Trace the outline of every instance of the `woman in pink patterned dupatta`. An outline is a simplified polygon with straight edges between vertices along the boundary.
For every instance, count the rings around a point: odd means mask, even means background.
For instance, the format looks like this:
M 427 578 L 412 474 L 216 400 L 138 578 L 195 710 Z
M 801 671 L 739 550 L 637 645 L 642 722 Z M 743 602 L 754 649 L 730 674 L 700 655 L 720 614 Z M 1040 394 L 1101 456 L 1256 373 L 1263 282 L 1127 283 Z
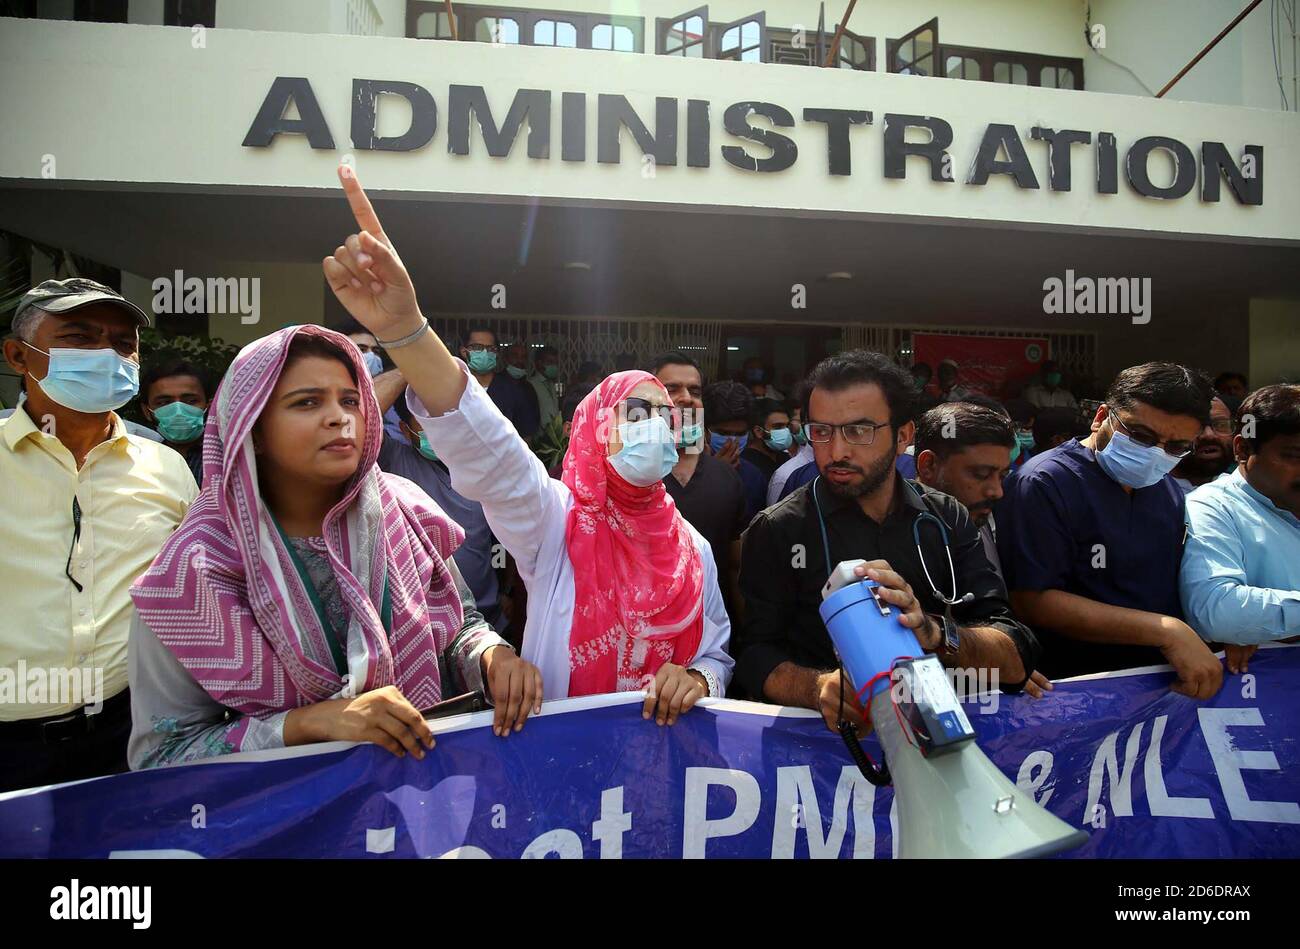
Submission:
M 127 755 L 133 769 L 220 754 L 328 740 L 374 741 L 396 754 L 422 757 L 434 738 L 420 711 L 441 701 L 445 683 L 468 692 L 484 688 L 497 703 L 497 734 L 518 726 L 540 703 L 541 679 L 484 621 L 451 558 L 464 534 L 423 491 L 405 479 L 382 472 L 376 465 L 382 434 L 381 413 L 360 353 L 348 338 L 316 325 L 284 328 L 243 348 L 218 391 L 205 432 L 204 489 L 153 564 L 131 589 L 137 613 L 130 644 L 133 731 Z
M 677 461 L 675 437 L 679 421 L 664 386 L 648 372 L 619 372 L 606 379 L 583 400 L 575 415 L 562 481 L 554 481 L 463 363 L 455 359 L 421 315 L 411 280 L 350 167 L 338 171 L 359 228 L 322 263 L 326 277 L 339 302 L 380 340 L 409 383 L 407 404 L 460 494 L 481 504 L 492 531 L 514 558 L 529 595 L 521 654 L 540 668 L 547 699 L 646 690 L 642 713 L 670 726 L 702 697 L 724 695 L 734 664 L 726 651 L 730 630 L 710 545 L 680 514 L 661 482 Z

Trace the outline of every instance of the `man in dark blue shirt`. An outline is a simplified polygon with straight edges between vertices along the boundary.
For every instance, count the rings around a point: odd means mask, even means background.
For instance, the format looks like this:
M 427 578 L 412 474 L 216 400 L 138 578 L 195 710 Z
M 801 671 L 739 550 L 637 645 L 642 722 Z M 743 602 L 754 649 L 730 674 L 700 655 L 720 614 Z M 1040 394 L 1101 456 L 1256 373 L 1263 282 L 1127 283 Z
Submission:
M 1222 667 L 1200 636 L 1183 621 L 1178 590 L 1184 519 L 1183 493 L 1168 474 L 1189 450 L 1209 417 L 1211 392 L 1208 380 L 1195 371 L 1173 364 L 1156 362 L 1125 369 L 1116 378 L 1091 425 L 1091 434 L 1034 456 L 1006 480 L 1003 498 L 994 509 L 998 524 L 998 547 L 1012 603 L 1019 618 L 1033 626 L 1043 643 L 1043 670 L 1053 679 L 1160 663 L 1171 663 L 1177 676 L 1174 690 L 1201 700 L 1213 696 L 1222 684 Z
M 529 439 L 537 432 L 540 422 L 536 399 L 527 383 L 513 378 L 507 373 L 502 371 L 495 332 L 485 327 L 476 327 L 469 332 L 460 352 L 461 357 L 501 412 L 513 425 L 521 437 Z

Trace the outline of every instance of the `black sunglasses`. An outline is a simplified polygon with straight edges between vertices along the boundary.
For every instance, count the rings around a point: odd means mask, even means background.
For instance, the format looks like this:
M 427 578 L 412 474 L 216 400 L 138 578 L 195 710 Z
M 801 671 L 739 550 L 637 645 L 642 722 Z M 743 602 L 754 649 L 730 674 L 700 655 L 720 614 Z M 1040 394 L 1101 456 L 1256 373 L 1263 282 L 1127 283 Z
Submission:
M 673 428 L 678 417 L 679 410 L 673 404 L 657 404 L 641 398 L 629 397 L 623 401 L 624 420 L 628 422 L 634 422 L 643 421 L 656 415 L 662 418 L 669 427 Z

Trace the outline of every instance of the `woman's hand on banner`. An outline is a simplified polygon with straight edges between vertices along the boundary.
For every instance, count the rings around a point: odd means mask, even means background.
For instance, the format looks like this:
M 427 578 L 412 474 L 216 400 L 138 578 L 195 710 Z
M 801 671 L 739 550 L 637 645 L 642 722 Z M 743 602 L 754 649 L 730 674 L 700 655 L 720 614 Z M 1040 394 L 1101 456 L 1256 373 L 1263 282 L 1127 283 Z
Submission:
M 655 677 L 646 686 L 647 697 L 643 706 L 643 718 L 648 719 L 654 714 L 658 725 L 673 725 L 681 714 L 693 707 L 699 699 L 708 695 L 707 683 L 702 675 L 672 663 L 665 663 L 659 669 Z
M 494 707 L 493 733 L 500 738 L 522 729 L 529 714 L 540 714 L 543 694 L 543 683 L 540 669 L 519 657 L 509 646 L 502 645 L 486 650 L 482 656 L 483 678 Z
M 396 339 L 419 327 L 422 319 L 412 281 L 391 240 L 385 233 L 374 209 L 352 168 L 344 163 L 338 167 L 338 174 L 359 231 L 348 236 L 322 264 L 326 280 L 338 300 L 357 321 L 380 339 Z
M 403 757 L 408 753 L 418 759 L 424 759 L 426 749 L 432 749 L 435 743 L 432 731 L 421 715 L 396 686 L 388 686 L 351 698 L 332 699 L 295 709 L 286 717 L 284 731 L 286 746 L 334 740 L 369 742 L 380 745 L 398 757 Z

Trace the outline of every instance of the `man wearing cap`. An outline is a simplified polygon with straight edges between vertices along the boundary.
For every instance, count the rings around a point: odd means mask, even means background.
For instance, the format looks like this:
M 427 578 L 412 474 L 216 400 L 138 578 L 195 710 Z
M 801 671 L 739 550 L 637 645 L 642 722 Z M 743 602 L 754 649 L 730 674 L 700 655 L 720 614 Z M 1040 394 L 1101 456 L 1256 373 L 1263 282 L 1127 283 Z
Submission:
M 43 282 L 20 299 L 3 353 L 7 362 L 24 380 L 27 397 L 16 413 L 0 422 L 0 567 L 6 591 L 5 620 L 0 626 L 0 791 L 61 782 L 126 770 L 125 750 L 132 723 L 127 684 L 127 639 L 131 618 L 130 584 L 147 568 L 198 492 L 184 458 L 160 444 L 130 434 L 115 411 L 138 394 L 138 328 L 152 326 L 151 317 L 110 288 L 85 278 Z

